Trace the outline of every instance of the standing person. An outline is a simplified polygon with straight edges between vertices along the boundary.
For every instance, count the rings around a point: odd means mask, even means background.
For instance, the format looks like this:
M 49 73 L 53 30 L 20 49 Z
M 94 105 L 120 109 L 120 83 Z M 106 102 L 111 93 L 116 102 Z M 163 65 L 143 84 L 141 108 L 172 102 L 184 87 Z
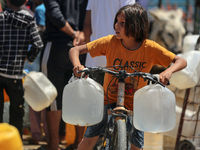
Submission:
M 45 140 L 48 141 L 48 131 L 46 121 L 46 109 L 43 110 L 38 112 L 34 111 L 31 107 L 29 107 L 29 111 L 30 125 L 31 138 L 28 140 L 29 144 L 39 144 L 39 142 L 43 136 L 42 128 L 44 130 L 45 136 Z M 36 22 L 39 33 L 41 37 L 42 38 L 44 30 L 45 30 L 45 7 L 42 1 L 43 0 L 35 0 L 35 5 L 36 5 L 34 13 L 35 14 Z M 24 68 L 29 70 L 30 71 L 39 71 L 40 65 L 40 52 L 33 63 L 34 64 L 28 64 L 26 61 Z
M 114 25 L 115 35 L 109 35 L 96 40 L 91 42 L 84 45 L 78 46 L 70 49 L 69 56 L 72 63 L 74 67 L 74 73 L 77 77 L 81 75 L 76 72 L 84 69 L 84 67 L 81 63 L 79 59 L 79 55 L 89 52 L 92 57 L 100 56 L 101 55 L 105 55 L 107 59 L 107 63 L 106 66 L 121 65 L 125 66 L 125 70 L 131 73 L 135 70 L 130 69 L 128 65 L 129 64 L 134 67 L 136 71 L 149 72 L 154 64 L 159 64 L 166 67 L 170 65 L 171 62 L 175 64 L 172 65 L 163 72 L 159 74 L 160 78 L 160 82 L 166 85 L 168 82 L 172 74 L 173 73 L 182 69 L 186 67 L 187 63 L 184 59 L 176 55 L 162 47 L 155 42 L 147 39 L 148 33 L 148 19 L 146 10 L 140 5 L 136 3 L 132 5 L 127 5 L 121 8 L 116 14 L 114 21 Z M 107 121 L 107 115 L 104 116 L 103 120 L 98 124 L 92 126 L 88 126 L 85 133 L 84 137 L 82 141 L 79 145 L 78 150 L 92 150 L 98 138 L 105 130 L 105 125 Z M 104 102 L 105 106 L 104 108 L 105 114 L 109 108 L 115 106 L 116 104 L 117 95 L 111 91 L 107 91 L 108 85 L 113 85 L 110 82 L 113 76 L 105 73 L 104 83 L 103 87 L 105 96 L 104 97 Z M 125 80 L 126 84 L 130 86 L 130 84 L 134 86 L 133 92 L 125 96 L 125 107 L 130 110 L 133 110 L 133 96 L 135 91 L 143 87 L 148 84 L 141 78 L 136 77 L 132 79 L 129 78 Z M 135 128 L 130 140 L 131 142 L 131 150 L 142 150 L 143 148 L 144 133 L 136 129 Z M 117 86 L 110 88 L 116 91 Z M 108 95 L 110 104 L 108 104 L 107 99 Z M 145 64 L 143 65 L 138 65 L 139 63 Z
M 88 2 L 84 26 L 85 39 L 86 43 L 95 40 L 99 38 L 110 34 L 114 34 L 115 32 L 113 28 L 113 20 L 117 11 L 122 7 L 129 4 L 134 4 L 136 0 L 89 0 Z M 88 54 L 87 53 L 86 60 L 86 66 L 91 66 L 89 67 L 98 66 L 105 66 L 106 64 L 106 58 L 105 56 L 101 56 L 93 58 Z M 91 77 L 102 85 L 103 83 L 104 73 L 101 73 L 96 76 L 97 75 L 92 75 Z
M 35 4 L 37 5 L 34 12 L 35 12 L 36 24 L 37 22 L 38 29 L 41 37 L 43 37 L 43 33 L 45 29 L 45 13 L 46 9 L 43 3 L 43 0 L 34 0 L 38 3 Z
M 10 101 L 9 119 L 9 123 L 17 128 L 22 136 L 23 121 L 24 111 L 24 92 L 22 83 L 23 73 L 23 67 L 26 59 L 32 63 L 39 53 L 43 47 L 43 44 L 38 32 L 36 23 L 34 18 L 26 11 L 19 8 L 28 1 L 26 0 L 7 0 L 7 6 L 8 8 L 4 11 L 0 13 L 0 55 L 1 53 L 0 62 L 0 122 L 3 122 L 3 112 L 4 102 L 3 93 L 3 89 L 5 89 L 9 97 Z M 31 44 L 30 50 L 28 51 L 29 44 Z
M 69 59 L 68 53 L 70 48 L 76 45 L 80 45 L 84 43 L 84 33 L 82 32 L 85 15 L 86 8 L 87 4 L 87 0 L 42 0 L 46 8 L 46 29 L 43 35 L 43 38 L 45 46 L 43 51 L 41 55 L 42 55 L 41 68 L 42 72 L 46 75 L 55 86 L 58 92 L 58 96 L 57 97 L 50 107 L 48 107 L 46 112 L 47 118 L 47 122 L 49 137 L 48 150 L 58 150 L 59 146 L 59 126 L 61 118 L 62 100 L 63 89 L 68 82 L 72 75 L 73 71 L 72 72 L 73 66 Z M 75 143 L 73 148 L 78 145 L 83 136 L 84 131 L 84 127 L 80 127 L 76 126 L 76 138 Z M 84 54 L 80 59 L 84 65 L 85 59 Z

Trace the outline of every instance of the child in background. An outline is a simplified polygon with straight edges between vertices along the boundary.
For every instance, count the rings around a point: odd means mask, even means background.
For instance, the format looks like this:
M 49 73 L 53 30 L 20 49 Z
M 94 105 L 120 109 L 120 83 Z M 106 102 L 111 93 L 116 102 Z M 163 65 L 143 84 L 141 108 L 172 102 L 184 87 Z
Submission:
M 76 72 L 84 69 L 79 60 L 79 55 L 89 52 L 92 57 L 100 56 L 105 55 L 107 59 L 107 63 L 106 66 L 123 65 L 128 72 L 132 73 L 135 70 L 131 70 L 128 66 L 131 66 L 136 69 L 136 71 L 146 72 L 150 72 L 153 65 L 158 64 L 166 67 L 170 65 L 170 63 L 175 63 L 161 73 L 159 74 L 160 82 L 166 85 L 168 82 L 172 74 L 173 73 L 182 69 L 186 67 L 187 63 L 184 59 L 176 55 L 162 47 L 155 42 L 147 39 L 148 35 L 148 18 L 146 10 L 143 7 L 136 3 L 136 4 L 124 6 L 118 11 L 115 17 L 114 22 L 115 35 L 109 35 L 91 42 L 84 45 L 75 47 L 71 49 L 69 53 L 70 59 L 74 67 L 73 71 L 76 76 L 81 76 Z M 106 124 L 107 118 L 104 117 L 102 121 L 99 124 L 87 127 L 84 137 L 82 141 L 79 145 L 78 150 L 92 150 L 99 136 L 104 132 L 105 128 L 104 124 Z M 105 96 L 104 104 L 105 104 L 104 111 L 106 112 L 110 107 L 114 107 L 116 104 L 117 95 L 112 93 L 112 91 L 107 91 L 107 87 L 112 78 L 112 76 L 108 74 L 105 74 L 104 82 L 103 86 L 105 95 L 108 93 L 109 100 L 110 104 L 107 104 L 107 97 Z M 131 150 L 142 150 L 144 143 L 144 133 L 134 128 L 134 133 L 132 133 L 131 139 Z M 134 80 L 126 79 L 126 84 L 132 84 L 134 88 L 133 91 L 135 91 L 143 87 L 148 84 L 142 79 L 134 78 Z M 134 93 L 130 93 L 127 95 L 125 95 L 125 107 L 128 109 L 133 110 L 133 97 Z

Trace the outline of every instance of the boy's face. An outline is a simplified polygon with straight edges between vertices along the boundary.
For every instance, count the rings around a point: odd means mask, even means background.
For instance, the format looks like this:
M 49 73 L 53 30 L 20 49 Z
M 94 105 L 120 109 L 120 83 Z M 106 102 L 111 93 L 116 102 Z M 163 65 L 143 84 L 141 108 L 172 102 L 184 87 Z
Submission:
M 125 15 L 122 11 L 117 17 L 117 23 L 116 21 L 115 26 L 116 38 L 119 39 L 124 39 L 122 38 L 126 37 L 125 30 Z

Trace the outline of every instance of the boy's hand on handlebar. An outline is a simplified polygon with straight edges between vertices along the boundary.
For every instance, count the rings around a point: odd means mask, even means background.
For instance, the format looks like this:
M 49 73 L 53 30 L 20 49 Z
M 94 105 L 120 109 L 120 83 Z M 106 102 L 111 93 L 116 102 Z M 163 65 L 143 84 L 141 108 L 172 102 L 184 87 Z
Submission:
M 82 65 L 78 66 L 75 66 L 73 69 L 73 71 L 76 77 L 81 77 L 81 73 L 78 73 L 78 71 L 82 71 L 85 67 Z
M 170 72 L 165 71 L 159 74 L 160 82 L 164 84 L 164 85 L 168 85 L 166 84 L 168 83 L 170 78 L 171 78 L 172 73 Z

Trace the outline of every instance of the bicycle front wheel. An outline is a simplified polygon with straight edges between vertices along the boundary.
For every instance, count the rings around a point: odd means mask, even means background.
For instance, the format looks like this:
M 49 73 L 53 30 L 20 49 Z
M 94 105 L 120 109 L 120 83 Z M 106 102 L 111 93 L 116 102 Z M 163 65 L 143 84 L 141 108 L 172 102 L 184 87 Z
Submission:
M 118 120 L 115 122 L 113 134 L 111 135 L 109 147 L 111 147 L 108 149 L 113 150 L 126 150 L 127 146 L 127 142 L 126 129 L 126 125 L 125 121 L 118 119 L 120 120 Z

